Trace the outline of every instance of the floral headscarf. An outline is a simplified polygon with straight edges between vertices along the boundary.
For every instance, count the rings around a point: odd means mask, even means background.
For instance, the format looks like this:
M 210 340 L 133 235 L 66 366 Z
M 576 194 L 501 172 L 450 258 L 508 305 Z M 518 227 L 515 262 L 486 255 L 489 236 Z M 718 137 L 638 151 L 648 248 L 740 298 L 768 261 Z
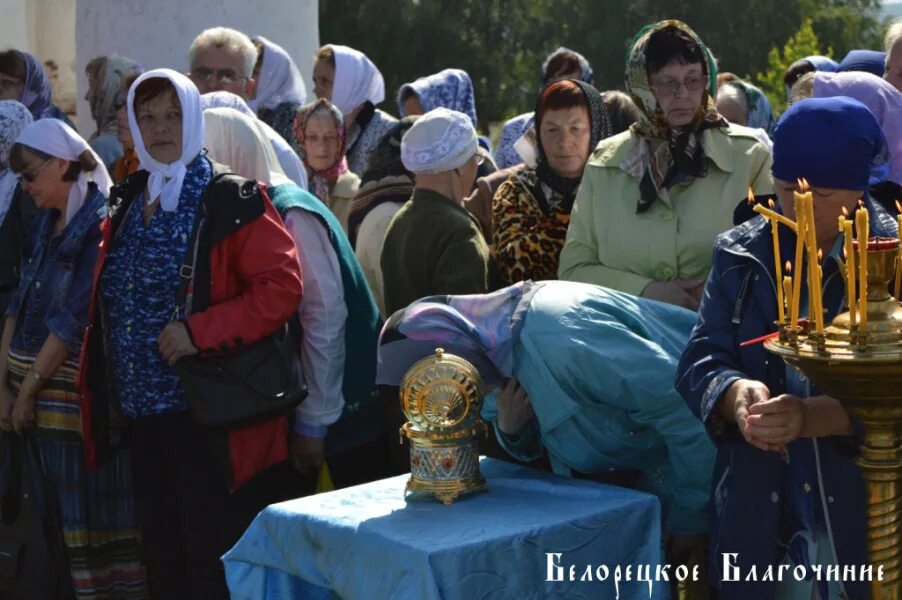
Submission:
M 20 177 L 9 168 L 9 155 L 12 147 L 23 129 L 33 122 L 33 118 L 27 107 L 18 101 L 10 100 L 0 101 L 0 223 L 2 223 L 11 204 Z
M 309 190 L 320 199 L 325 201 L 338 178 L 349 169 L 345 153 L 346 147 L 346 131 L 342 113 L 337 107 L 327 100 L 319 99 L 300 108 L 295 118 L 294 128 L 300 150 L 300 157 L 309 172 Z M 315 115 L 328 115 L 335 121 L 339 144 L 336 161 L 327 170 L 315 171 L 308 162 L 304 148 L 306 128 L 310 118 Z
M 705 129 L 727 127 L 727 123 L 717 112 L 712 99 L 715 95 L 717 71 L 712 54 L 695 33 L 684 23 L 673 19 L 644 27 L 635 37 L 628 55 L 626 67 L 626 89 L 641 110 L 641 117 L 634 126 L 636 134 L 642 138 L 638 156 L 632 159 L 626 167 L 628 172 L 640 179 L 640 198 L 637 208 L 638 213 L 646 212 L 660 195 L 667 201 L 667 191 L 679 182 L 707 175 L 707 165 L 701 141 L 701 134 Z M 675 28 L 688 35 L 702 50 L 706 59 L 704 66 L 709 84 L 693 124 L 686 128 L 672 129 L 668 125 L 649 82 L 646 55 L 648 43 L 652 35 L 667 28 Z
M 398 95 L 399 114 L 402 118 L 407 116 L 404 109 L 403 99 L 411 94 L 417 97 L 422 107 L 424 113 L 440 107 L 451 109 L 463 113 L 469 117 L 474 127 L 478 127 L 473 86 L 470 76 L 464 71 L 459 69 L 446 69 L 435 74 L 420 78 L 411 83 L 402 86 Z

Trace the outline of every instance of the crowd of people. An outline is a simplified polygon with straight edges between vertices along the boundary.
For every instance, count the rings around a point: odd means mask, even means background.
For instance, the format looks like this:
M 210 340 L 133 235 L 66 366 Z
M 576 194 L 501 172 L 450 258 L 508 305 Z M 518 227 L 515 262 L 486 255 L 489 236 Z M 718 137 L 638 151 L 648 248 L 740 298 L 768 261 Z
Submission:
M 337 488 L 372 481 L 408 469 L 395 435 L 402 420 L 397 391 L 406 369 L 439 346 L 474 363 L 490 389 L 483 415 L 495 428 L 484 452 L 566 475 L 632 487 L 658 496 L 664 515 L 663 561 L 711 563 L 698 598 L 867 598 L 867 582 L 725 581 L 720 555 L 735 551 L 740 567 L 866 564 L 866 491 L 856 459 L 858 427 L 842 406 L 751 340 L 774 331 L 779 284 L 769 226 L 748 208 L 749 193 L 793 218 L 792 193 L 801 177 L 812 185 L 828 319 L 845 309 L 839 214 L 868 207 L 871 235 L 895 237 L 902 168 L 902 22 L 889 27 L 884 52 L 855 50 L 838 63 L 824 56 L 800 57 L 785 73 L 787 106 L 776 112 L 760 88 L 718 68 L 716 54 L 682 21 L 665 21 L 643 27 L 627 50 L 624 90 L 597 90 L 590 61 L 571 49 L 557 48 L 545 59 L 535 110 L 505 122 L 496 148 L 479 130 L 473 84 L 465 70 L 447 68 L 403 85 L 390 108 L 381 71 L 362 51 L 329 43 L 301 63 L 272 41 L 221 26 L 201 32 L 187 50 L 189 73 L 145 68 L 122 55 L 97 56 L 85 68 L 95 133 L 85 140 L 56 107 L 40 60 L 18 49 L 0 53 L 0 306 L 5 314 L 0 350 L 0 529 L 17 520 L 16 479 L 36 490 L 60 550 L 39 582 L 66 598 L 223 598 L 229 596 L 220 559 L 260 510 L 273 502 L 316 493 L 325 464 Z M 216 427 L 199 420 L 184 366 L 257 347 L 286 326 L 308 393 L 298 407 Z M 783 230 L 779 262 L 791 261 L 796 234 Z M 309 98 L 301 71 L 312 72 L 315 99 Z

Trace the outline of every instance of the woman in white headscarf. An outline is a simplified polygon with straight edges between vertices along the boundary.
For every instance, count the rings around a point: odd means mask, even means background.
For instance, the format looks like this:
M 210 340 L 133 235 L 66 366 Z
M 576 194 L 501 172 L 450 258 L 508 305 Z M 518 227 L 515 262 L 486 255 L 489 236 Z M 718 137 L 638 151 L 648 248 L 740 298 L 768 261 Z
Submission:
M 85 69 L 88 80 L 88 89 L 85 99 L 89 104 L 97 129 L 89 140 L 91 147 L 103 161 L 109 172 L 113 173 L 115 161 L 123 155 L 123 145 L 117 135 L 119 102 L 124 102 L 123 80 L 141 74 L 142 68 L 131 59 L 114 54 L 95 58 L 89 62 Z
M 10 154 L 10 167 L 21 176 L 22 187 L 44 211 L 35 225 L 36 238 L 30 259 L 24 265 L 20 283 L 7 308 L 0 352 L 0 429 L 22 435 L 22 443 L 35 449 L 39 466 L 28 472 L 42 475 L 44 480 L 27 482 L 31 489 L 45 489 L 43 511 L 58 509 L 63 541 L 72 560 L 67 579 L 76 598 L 95 598 L 100 588 L 114 597 L 142 597 L 144 584 L 135 518 L 128 457 L 117 451 L 95 469 L 90 469 L 82 436 L 87 410 L 73 384 L 79 369 L 79 357 L 88 320 L 93 275 L 101 238 L 100 225 L 106 214 L 111 179 L 99 158 L 76 132 L 57 119 L 42 119 L 23 128 Z M 26 461 L 35 455 L 31 450 L 20 455 Z M 49 570 L 48 577 L 60 575 Z
M 22 192 L 20 184 L 20 176 L 9 167 L 9 157 L 11 149 L 22 130 L 34 120 L 26 106 L 15 100 L 0 100 L 0 311 L 4 311 L 19 282 L 20 268 L 23 256 L 27 255 L 26 242 L 32 222 L 39 212 L 29 195 Z
M 360 177 L 366 172 L 370 157 L 383 137 L 397 124 L 397 119 L 375 107 L 385 100 L 384 80 L 380 71 L 365 54 L 350 47 L 330 44 L 319 49 L 314 58 L 313 81 L 316 98 L 329 100 L 343 113 L 347 131 L 346 148 L 349 169 Z
M 257 117 L 245 101 L 238 95 L 225 91 L 208 92 L 201 96 L 201 105 L 204 111 L 213 108 L 232 108 L 245 115 L 257 120 L 270 143 L 278 159 L 279 165 L 286 176 L 297 185 L 306 190 L 308 182 L 306 170 L 298 154 L 286 140 L 269 125 Z M 292 113 L 292 121 L 295 113 Z
M 80 390 L 90 406 L 91 421 L 85 438 L 94 456 L 101 456 L 118 420 L 109 416 L 120 412 L 130 424 L 132 461 L 151 595 L 156 598 L 227 598 L 220 556 L 234 544 L 255 514 L 271 501 L 265 480 L 272 467 L 287 460 L 287 419 L 276 416 L 249 426 L 213 430 L 201 427 L 189 414 L 186 396 L 174 364 L 184 356 L 234 352 L 280 329 L 297 308 L 301 294 L 300 272 L 293 242 L 268 198 L 254 183 L 234 176 L 218 177 L 217 168 L 203 152 L 204 124 L 199 92 L 190 79 L 166 68 L 143 73 L 130 88 L 127 102 L 131 133 L 143 168 L 113 188 L 94 296 L 93 313 L 79 380 Z M 191 305 L 178 306 L 176 296 L 187 259 L 192 265 Z M 187 254 L 195 237 L 197 253 Z
M 231 108 L 205 110 L 205 145 L 213 160 L 227 164 L 239 174 L 268 185 L 267 191 L 295 242 L 301 267 L 304 295 L 297 309 L 303 334 L 301 360 L 309 394 L 297 410 L 295 426 L 289 437 L 292 462 L 302 475 L 298 486 L 291 489 L 288 497 L 310 494 L 315 487 L 318 470 L 326 456 L 330 458 L 332 480 L 337 487 L 359 484 L 388 474 L 379 470 L 374 458 L 386 447 L 378 442 L 385 432 L 381 429 L 375 385 L 375 344 L 381 324 L 379 313 L 360 266 L 339 222 L 329 209 L 313 195 L 288 181 L 282 172 L 256 121 Z M 387 455 L 383 455 L 381 466 L 387 466 Z
M 263 122 L 272 127 L 296 152 L 298 147 L 292 126 L 297 109 L 307 101 L 307 94 L 305 85 L 298 68 L 287 52 L 280 46 L 262 36 L 258 36 L 252 39 L 258 51 L 258 59 L 255 66 L 253 78 L 257 83 L 254 96 L 247 104 Z

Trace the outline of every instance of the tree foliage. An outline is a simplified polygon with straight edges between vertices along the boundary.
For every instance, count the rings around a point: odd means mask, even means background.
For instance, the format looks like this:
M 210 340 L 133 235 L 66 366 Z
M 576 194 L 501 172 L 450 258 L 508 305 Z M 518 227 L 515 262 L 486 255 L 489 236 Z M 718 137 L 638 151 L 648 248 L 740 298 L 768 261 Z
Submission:
M 744 76 L 768 73 L 784 61 L 803 57 L 778 55 L 779 61 L 771 61 L 771 49 L 783 49 L 808 19 L 823 49 L 831 48 L 839 58 L 855 47 L 879 48 L 880 28 L 877 18 L 880 0 L 320 0 L 320 37 L 323 42 L 352 45 L 370 55 L 385 76 L 388 96 L 384 109 L 397 113 L 396 94 L 402 84 L 450 66 L 465 69 L 474 81 L 479 117 L 483 125 L 532 109 L 539 86 L 541 63 L 549 52 L 562 44 L 584 54 L 592 63 L 598 89 L 622 88 L 627 46 L 637 30 L 645 24 L 672 17 L 689 23 L 718 57 L 720 69 Z
M 825 49 L 821 47 L 819 40 L 812 27 L 811 19 L 806 19 L 799 30 L 787 42 L 780 52 L 776 47 L 772 48 L 768 54 L 768 63 L 766 69 L 755 76 L 754 81 L 766 94 L 774 107 L 779 107 L 785 105 L 787 98 L 783 80 L 783 76 L 787 68 L 798 59 L 814 55 L 823 55 L 832 57 L 832 49 Z

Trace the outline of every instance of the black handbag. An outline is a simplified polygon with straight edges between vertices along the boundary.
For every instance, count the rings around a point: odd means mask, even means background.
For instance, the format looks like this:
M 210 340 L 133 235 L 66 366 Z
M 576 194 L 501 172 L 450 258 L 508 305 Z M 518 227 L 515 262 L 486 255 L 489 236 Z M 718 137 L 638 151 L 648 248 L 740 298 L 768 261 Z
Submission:
M 275 332 L 236 352 L 212 356 L 186 356 L 177 361 L 175 367 L 186 395 L 190 413 L 199 424 L 210 427 L 230 427 L 251 424 L 274 416 L 290 414 L 307 395 L 299 354 L 300 326 L 295 316 Z M 176 315 L 190 315 L 196 262 L 200 246 L 200 231 L 203 221 L 203 203 L 201 203 L 191 242 L 180 270 L 180 283 L 176 293 Z
M 47 495 L 35 441 L 30 435 L 21 436 L 10 433 L 0 433 L 0 457 L 2 461 L 0 482 L 0 600 L 56 600 L 73 598 L 74 594 L 68 560 L 57 505 Z

